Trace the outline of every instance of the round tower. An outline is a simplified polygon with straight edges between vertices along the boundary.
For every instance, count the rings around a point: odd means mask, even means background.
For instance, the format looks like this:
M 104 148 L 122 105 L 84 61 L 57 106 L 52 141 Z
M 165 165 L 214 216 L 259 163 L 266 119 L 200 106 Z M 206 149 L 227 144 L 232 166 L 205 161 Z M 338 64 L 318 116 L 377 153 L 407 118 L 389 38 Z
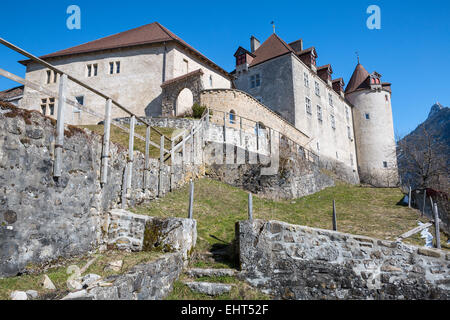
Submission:
M 362 65 L 358 63 L 346 89 L 346 96 L 348 100 L 353 106 L 352 110 L 354 125 L 358 167 L 361 182 L 373 185 L 379 187 L 393 187 L 398 186 L 399 179 L 398 175 L 397 160 L 391 101 L 391 83 L 381 83 L 381 75 L 376 72 L 370 74 Z

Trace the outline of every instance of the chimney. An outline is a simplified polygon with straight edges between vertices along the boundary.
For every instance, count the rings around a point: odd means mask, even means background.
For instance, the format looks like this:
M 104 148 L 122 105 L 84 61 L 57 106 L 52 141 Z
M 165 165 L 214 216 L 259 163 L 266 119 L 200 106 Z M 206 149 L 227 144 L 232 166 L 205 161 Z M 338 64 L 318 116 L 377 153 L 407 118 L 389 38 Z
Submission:
M 260 46 L 260 41 L 253 36 L 252 36 L 250 40 L 251 40 L 251 52 L 254 53 Z

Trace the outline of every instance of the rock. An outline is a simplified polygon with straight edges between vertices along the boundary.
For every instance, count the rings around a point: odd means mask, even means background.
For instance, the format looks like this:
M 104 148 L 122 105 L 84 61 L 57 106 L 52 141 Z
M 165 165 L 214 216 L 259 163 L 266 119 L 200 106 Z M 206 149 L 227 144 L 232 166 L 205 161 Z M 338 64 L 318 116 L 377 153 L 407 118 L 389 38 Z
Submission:
M 117 260 L 119 261 L 115 261 L 108 263 L 109 264 L 105 267 L 105 271 L 107 271 L 120 272 L 122 268 L 123 264 L 123 260 Z
M 27 296 L 26 292 L 20 291 L 13 291 L 10 296 L 11 298 L 11 300 L 28 300 L 28 296 Z
M 50 279 L 47 275 L 44 275 L 43 283 L 41 284 L 43 284 L 43 288 L 49 290 L 56 290 L 56 288 L 52 281 Z
M 99 281 L 101 278 L 102 277 L 96 274 L 88 274 L 82 278 L 82 282 L 81 283 L 83 287 L 84 288 L 90 286 L 95 283 Z
M 224 293 L 230 292 L 232 287 L 231 285 L 222 284 L 218 283 L 198 282 L 185 282 L 185 283 L 191 290 L 199 293 L 206 294 L 211 296 L 215 296 L 220 295 Z
M 36 299 L 39 295 L 37 291 L 33 290 L 27 290 L 26 293 L 28 297 L 32 299 Z
M 87 291 L 85 290 L 80 290 L 80 291 L 69 293 L 68 295 L 61 299 L 62 300 L 73 300 L 85 298 L 87 297 Z
M 84 288 L 80 281 L 74 280 L 67 280 L 66 284 L 67 284 L 68 289 L 71 291 L 78 291 Z
M 209 269 L 194 268 L 187 270 L 186 273 L 188 276 L 195 277 L 211 277 L 230 276 L 234 276 L 237 274 L 237 270 L 229 269 Z

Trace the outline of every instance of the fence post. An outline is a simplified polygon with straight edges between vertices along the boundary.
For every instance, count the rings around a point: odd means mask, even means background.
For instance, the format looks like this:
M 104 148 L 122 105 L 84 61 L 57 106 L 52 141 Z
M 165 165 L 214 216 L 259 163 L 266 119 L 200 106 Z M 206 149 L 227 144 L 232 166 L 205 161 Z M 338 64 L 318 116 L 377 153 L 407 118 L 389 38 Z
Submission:
M 149 161 L 149 152 L 150 146 L 151 132 L 151 128 L 152 127 L 148 126 L 146 128 L 146 135 L 145 154 L 145 159 L 144 178 L 144 190 L 148 188 L 148 181 Z
M 243 144 L 243 120 L 241 116 L 240 118 L 240 144 L 241 148 Z
M 136 118 L 133 115 L 130 119 L 130 127 L 129 142 L 128 161 L 129 163 L 128 168 L 127 187 L 131 189 L 132 175 L 134 157 L 134 136 Z
M 440 236 L 440 235 L 439 216 L 437 203 L 434 203 L 434 210 L 435 228 L 436 246 L 437 249 L 441 249 Z
M 189 202 L 189 206 L 188 217 L 189 219 L 193 219 L 193 211 L 194 193 L 194 183 L 192 179 L 190 179 L 190 187 Z
M 225 144 L 226 142 L 226 122 L 227 114 L 225 111 L 224 115 L 224 119 L 223 134 L 223 140 Z
M 183 134 L 182 147 L 182 164 L 184 167 L 184 165 L 186 161 L 186 133 Z
M 171 168 L 170 185 L 170 190 L 172 191 L 174 188 L 174 182 L 173 184 L 174 177 L 174 173 L 175 157 L 174 146 L 174 142 L 172 139 L 171 144 Z
M 427 192 L 425 188 L 424 191 L 423 202 L 422 217 L 425 215 L 426 199 Z
M 253 221 L 253 200 L 252 193 L 249 193 L 248 196 L 248 210 L 249 220 L 252 221 Z
M 409 194 L 408 203 L 408 207 L 411 208 L 411 203 L 412 189 L 410 185 L 409 190 Z
M 336 203 L 334 199 L 333 201 L 333 229 L 334 231 L 338 231 L 337 228 L 337 220 Z
M 128 167 L 128 163 L 127 163 L 124 168 L 123 179 L 122 183 L 122 187 L 121 208 L 124 209 L 126 208 L 127 196 L 127 185 Z
M 107 98 L 105 108 L 104 132 L 103 143 L 102 166 L 101 178 L 101 182 L 103 185 L 107 183 L 108 165 L 110 145 L 109 143 L 110 141 L 110 134 L 111 116 L 111 112 L 112 100 Z
M 194 128 L 191 129 L 192 146 L 191 151 L 192 149 L 192 155 L 191 159 L 193 166 L 195 163 L 195 141 L 194 132 Z
M 64 118 L 66 94 L 67 80 L 67 75 L 63 73 L 60 78 L 58 100 L 57 125 L 55 147 L 54 177 L 58 178 L 61 177 L 62 165 L 62 154 L 64 142 Z
M 158 192 L 158 196 L 161 197 L 162 195 L 162 170 L 164 163 L 164 136 L 161 136 L 160 141 L 160 157 L 159 176 L 159 181 Z

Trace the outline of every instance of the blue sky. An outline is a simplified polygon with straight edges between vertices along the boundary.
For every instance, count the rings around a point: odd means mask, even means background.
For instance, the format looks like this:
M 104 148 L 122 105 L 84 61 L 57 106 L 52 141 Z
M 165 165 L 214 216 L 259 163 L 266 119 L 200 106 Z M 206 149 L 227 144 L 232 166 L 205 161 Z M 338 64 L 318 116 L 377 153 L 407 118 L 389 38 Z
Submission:
M 249 48 L 249 39 L 252 34 L 263 42 L 272 32 L 271 21 L 275 21 L 277 34 L 287 42 L 302 38 L 306 47 L 315 46 L 319 54 L 318 65 L 333 64 L 334 78 L 343 77 L 348 82 L 356 64 L 355 50 L 359 52 L 361 62 L 369 72 L 376 71 L 383 75 L 382 81 L 393 82 L 393 95 L 394 123 L 397 134 L 404 135 L 426 119 L 432 104 L 439 101 L 446 106 L 450 105 L 450 15 L 450 2 L 446 0 L 410 1 L 399 0 L 381 1 L 374 0 L 320 1 L 175 1 L 130 0 L 124 1 L 104 1 L 66 0 L 37 1 L 23 0 L 20 4 L 10 1 L 2 1 L 2 17 L 0 21 L 0 36 L 36 55 L 46 54 L 156 21 L 162 24 L 229 72 L 234 69 L 234 53 L 239 45 Z M 24 76 L 24 67 L 16 62 L 24 57 L 0 46 L 0 68 Z M 66 26 L 66 8 L 73 4 L 80 6 L 82 23 L 81 30 L 68 30 Z M 366 27 L 367 7 L 374 4 L 381 8 L 381 30 L 370 30 Z M 17 84 L 0 77 L 0 91 Z

